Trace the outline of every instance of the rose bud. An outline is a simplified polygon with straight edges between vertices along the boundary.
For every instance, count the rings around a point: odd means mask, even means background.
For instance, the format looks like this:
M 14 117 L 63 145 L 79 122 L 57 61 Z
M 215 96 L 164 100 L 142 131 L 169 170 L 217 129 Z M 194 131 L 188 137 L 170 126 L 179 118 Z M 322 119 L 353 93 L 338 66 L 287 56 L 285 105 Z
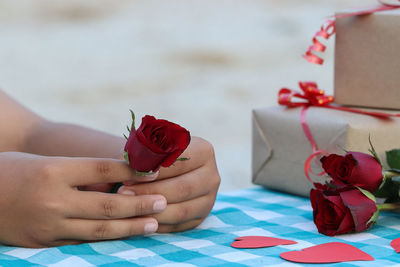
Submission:
M 311 190 L 310 199 L 312 205 L 313 211 L 314 222 L 319 232 L 326 235 L 331 236 L 352 232 L 361 232 L 371 227 L 375 222 L 379 214 L 375 201 L 358 189 L 354 187 L 338 187 L 335 189 L 330 188 L 326 185 L 316 184 L 317 188 Z
M 168 167 L 172 165 L 189 145 L 191 139 L 189 131 L 179 125 L 166 120 L 158 119 L 152 116 L 147 115 L 141 119 L 143 120 L 140 126 L 136 131 L 134 128 L 134 122 L 132 123 L 132 127 L 124 149 L 125 153 L 125 157 L 131 167 L 138 172 L 148 173 L 151 172 L 156 172 L 161 166 Z M 132 112 L 133 122 L 134 120 L 134 116 Z
M 347 152 L 345 156 L 333 154 L 321 158 L 322 166 L 325 171 L 335 182 L 359 187 L 369 191 L 373 193 L 379 188 L 383 181 L 382 166 L 374 157 L 368 154 L 357 152 Z

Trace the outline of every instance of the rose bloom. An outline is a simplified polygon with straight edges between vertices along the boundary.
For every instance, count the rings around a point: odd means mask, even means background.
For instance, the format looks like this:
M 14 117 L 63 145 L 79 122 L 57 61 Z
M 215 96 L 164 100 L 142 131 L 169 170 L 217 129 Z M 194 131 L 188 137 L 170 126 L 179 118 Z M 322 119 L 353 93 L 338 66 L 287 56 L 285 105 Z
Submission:
M 310 198 L 313 210 L 314 222 L 319 232 L 326 235 L 331 236 L 352 232 L 361 232 L 371 227 L 373 223 L 367 223 L 378 209 L 375 202 L 366 196 L 358 189 L 354 187 L 339 187 L 335 189 L 330 188 L 326 185 L 316 184 L 316 189 L 311 189 Z
M 321 158 L 322 166 L 326 173 L 337 183 L 341 183 L 347 185 L 357 186 L 373 193 L 379 188 L 383 180 L 382 167 L 378 161 L 372 156 L 368 154 L 357 152 L 347 152 L 345 156 L 334 154 Z
M 191 139 L 189 131 L 179 125 L 166 120 L 158 119 L 152 116 L 146 115 L 142 120 L 140 127 L 136 130 L 132 128 L 124 149 L 128 154 L 129 163 L 132 168 L 140 172 L 144 172 L 157 171 L 161 166 L 168 167 L 174 163 L 187 147 L 189 144 Z

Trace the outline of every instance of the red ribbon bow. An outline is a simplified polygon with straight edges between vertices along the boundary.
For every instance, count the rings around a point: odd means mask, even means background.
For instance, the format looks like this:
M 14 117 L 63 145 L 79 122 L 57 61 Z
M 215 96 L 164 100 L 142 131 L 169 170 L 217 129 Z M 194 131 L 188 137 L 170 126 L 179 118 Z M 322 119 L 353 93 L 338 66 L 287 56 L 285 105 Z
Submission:
M 301 112 L 300 119 L 303 131 L 312 146 L 313 154 L 305 161 L 304 171 L 306 176 L 310 182 L 312 182 L 309 173 L 313 173 L 311 169 L 311 163 L 312 159 L 321 154 L 325 155 L 329 153 L 323 150 L 319 150 L 306 121 L 306 111 L 311 106 L 338 110 L 371 116 L 383 119 L 388 119 L 392 117 L 400 117 L 400 114 L 395 114 L 380 112 L 373 112 L 355 109 L 353 108 L 331 105 L 334 99 L 332 96 L 326 96 L 324 90 L 319 89 L 317 84 L 314 82 L 299 82 L 299 86 L 303 92 L 293 90 L 286 88 L 281 89 L 278 94 L 278 104 L 292 108 L 295 107 L 303 107 Z M 325 173 L 323 172 L 316 175 L 322 175 Z
M 303 56 L 308 62 L 316 64 L 322 65 L 324 61 L 321 57 L 316 55 L 315 52 L 323 52 L 326 50 L 326 46 L 317 38 L 323 38 L 327 40 L 336 33 L 335 23 L 337 18 L 342 18 L 355 16 L 368 15 L 378 12 L 400 8 L 400 0 L 378 0 L 381 4 L 380 6 L 367 9 L 355 12 L 337 15 L 332 17 L 326 21 L 324 23 L 321 28 L 314 36 L 312 40 L 312 45 L 308 48 L 306 52 Z
M 299 86 L 303 93 L 292 90 L 291 89 L 283 88 L 279 91 L 278 96 L 279 97 L 278 101 L 280 105 L 284 105 L 289 107 L 308 106 L 324 106 L 329 104 L 334 101 L 332 96 L 326 96 L 324 90 L 319 89 L 317 84 L 314 82 L 299 82 Z M 299 102 L 294 102 L 293 99 L 295 97 L 306 100 L 306 102 L 303 101 Z

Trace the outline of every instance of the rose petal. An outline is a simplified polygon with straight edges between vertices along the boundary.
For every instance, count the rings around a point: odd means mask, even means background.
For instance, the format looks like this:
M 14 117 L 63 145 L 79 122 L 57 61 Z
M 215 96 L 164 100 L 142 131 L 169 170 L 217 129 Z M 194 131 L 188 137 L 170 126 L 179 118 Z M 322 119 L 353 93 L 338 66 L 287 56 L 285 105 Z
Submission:
M 345 191 L 340 193 L 342 199 L 345 206 L 348 207 L 352 215 L 355 227 L 356 232 L 361 232 L 369 228 L 368 222 L 372 216 L 377 210 L 376 203 L 372 200 L 365 196 L 362 192 L 357 189 L 353 190 Z

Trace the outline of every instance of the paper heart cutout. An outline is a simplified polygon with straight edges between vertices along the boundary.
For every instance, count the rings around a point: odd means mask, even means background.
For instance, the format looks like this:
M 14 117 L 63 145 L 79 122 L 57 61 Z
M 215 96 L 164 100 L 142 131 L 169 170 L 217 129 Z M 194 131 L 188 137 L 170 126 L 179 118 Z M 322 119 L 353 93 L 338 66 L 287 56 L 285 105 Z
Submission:
M 330 243 L 322 244 L 306 248 L 300 251 L 292 251 L 281 253 L 280 257 L 284 259 L 292 262 L 303 263 L 334 263 L 352 261 L 372 261 L 375 259 L 368 254 L 353 246 L 345 243 L 337 242 L 332 242 Z
M 297 242 L 290 240 L 276 238 L 272 237 L 262 236 L 245 236 L 241 237 L 235 238 L 235 240 L 231 245 L 232 247 L 237 248 L 259 248 L 276 246 L 281 245 L 285 245 L 296 244 Z
M 393 240 L 390 244 L 393 249 L 398 253 L 400 252 L 400 238 L 397 238 Z

